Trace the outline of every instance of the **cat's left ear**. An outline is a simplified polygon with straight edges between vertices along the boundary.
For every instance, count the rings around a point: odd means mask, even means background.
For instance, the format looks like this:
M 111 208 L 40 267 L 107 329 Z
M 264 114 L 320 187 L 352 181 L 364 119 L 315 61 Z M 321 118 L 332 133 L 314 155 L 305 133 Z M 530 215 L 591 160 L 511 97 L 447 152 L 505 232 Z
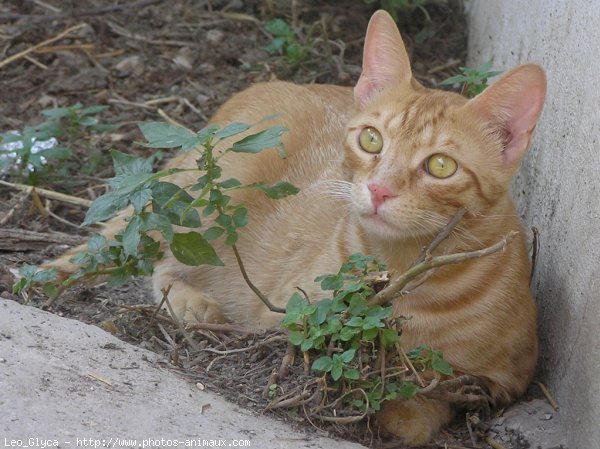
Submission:
M 397 85 L 412 78 L 412 74 L 409 59 L 402 39 L 396 24 L 391 16 L 385 10 L 379 10 L 373 14 L 368 24 L 363 53 L 363 63 L 361 76 L 354 89 L 354 97 L 359 108 L 363 109 L 378 92 Z
M 542 68 L 534 64 L 526 64 L 513 69 L 481 93 L 467 103 L 468 107 L 474 108 L 493 128 L 495 132 L 500 132 L 504 139 L 503 156 L 506 165 L 516 166 L 520 161 L 530 143 L 537 122 L 542 110 L 546 91 L 546 77 Z

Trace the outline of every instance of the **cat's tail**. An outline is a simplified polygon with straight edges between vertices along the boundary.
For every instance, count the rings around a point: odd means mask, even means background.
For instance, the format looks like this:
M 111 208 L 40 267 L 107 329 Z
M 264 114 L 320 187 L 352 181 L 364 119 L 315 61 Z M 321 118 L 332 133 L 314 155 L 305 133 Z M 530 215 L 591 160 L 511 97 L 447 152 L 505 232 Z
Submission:
M 57 278 L 59 281 L 63 281 L 71 275 L 81 268 L 81 266 L 71 262 L 71 259 L 79 253 L 83 252 L 88 250 L 87 242 L 71 249 L 62 255 L 55 259 L 44 263 L 40 268 L 45 269 L 55 268 L 57 271 Z M 103 236 L 108 240 L 113 239 L 117 233 L 124 229 L 127 223 L 125 222 L 124 218 L 131 215 L 131 211 L 126 209 L 113 218 L 106 222 L 100 233 Z M 100 279 L 96 280 L 92 279 L 89 283 L 99 282 Z

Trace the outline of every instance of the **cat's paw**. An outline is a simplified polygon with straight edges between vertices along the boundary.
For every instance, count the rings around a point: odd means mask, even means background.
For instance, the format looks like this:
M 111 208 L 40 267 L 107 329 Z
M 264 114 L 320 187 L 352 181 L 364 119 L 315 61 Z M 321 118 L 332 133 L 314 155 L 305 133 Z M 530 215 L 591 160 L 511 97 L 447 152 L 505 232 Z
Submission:
M 388 432 L 400 438 L 402 442 L 410 446 L 417 446 L 425 444 L 433 438 L 439 431 L 442 427 L 450 421 L 452 414 L 450 406 L 446 402 L 435 401 L 418 397 L 408 400 L 402 400 L 388 401 L 384 403 L 377 416 L 378 421 L 383 428 Z
M 177 318 L 186 322 L 195 323 L 224 323 L 226 320 L 220 306 L 207 296 L 194 290 L 194 289 L 188 286 L 174 284 L 169 293 L 168 299 L 172 309 Z

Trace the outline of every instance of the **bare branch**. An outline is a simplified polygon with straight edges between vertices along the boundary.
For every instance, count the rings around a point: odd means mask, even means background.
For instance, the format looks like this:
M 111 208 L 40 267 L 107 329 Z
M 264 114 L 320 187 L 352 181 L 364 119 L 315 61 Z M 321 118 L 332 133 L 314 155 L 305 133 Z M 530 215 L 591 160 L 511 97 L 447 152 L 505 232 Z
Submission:
M 504 250 L 509 243 L 515 238 L 518 232 L 512 231 L 495 244 L 483 249 L 474 251 L 438 256 L 415 265 L 390 284 L 390 285 L 375 295 L 369 302 L 369 306 L 378 305 L 382 305 L 390 302 L 399 296 L 403 294 L 403 288 L 411 281 L 423 273 L 435 268 L 447 265 L 461 263 L 471 259 L 483 257 Z
M 427 247 L 424 248 L 416 259 L 411 266 L 411 268 L 418 264 L 422 262 L 433 253 L 434 250 L 438 247 L 441 242 L 447 238 L 454 229 L 458 223 L 462 218 L 466 212 L 466 208 L 460 208 L 455 214 L 449 221 L 446 225 L 430 243 Z

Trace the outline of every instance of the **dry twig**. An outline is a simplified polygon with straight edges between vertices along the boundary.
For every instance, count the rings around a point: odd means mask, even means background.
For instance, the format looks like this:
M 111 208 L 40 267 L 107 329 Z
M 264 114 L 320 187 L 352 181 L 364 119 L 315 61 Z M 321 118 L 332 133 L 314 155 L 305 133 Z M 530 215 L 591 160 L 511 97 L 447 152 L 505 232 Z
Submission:
M 45 46 L 51 43 L 61 39 L 70 34 L 88 25 L 86 23 L 82 23 L 75 26 L 68 28 L 54 37 L 41 42 L 26 49 L 7 58 L 0 62 L 0 68 L 1 68 L 19 59 L 24 57 L 35 50 Z
M 35 188 L 35 189 L 38 194 L 47 198 L 71 204 L 83 206 L 90 207 L 92 203 L 92 201 L 77 197 L 45 189 Z M 4 181 L 0 180 L 0 185 L 12 188 L 18 190 L 27 192 L 29 194 L 33 190 L 32 186 Z
M 511 230 L 505 237 L 495 244 L 479 250 L 434 257 L 415 265 L 394 281 L 387 287 L 375 295 L 369 302 L 369 306 L 386 304 L 403 294 L 403 289 L 407 284 L 418 276 L 432 269 L 452 264 L 457 264 L 469 260 L 486 256 L 504 250 L 509 243 L 515 238 L 518 232 Z

